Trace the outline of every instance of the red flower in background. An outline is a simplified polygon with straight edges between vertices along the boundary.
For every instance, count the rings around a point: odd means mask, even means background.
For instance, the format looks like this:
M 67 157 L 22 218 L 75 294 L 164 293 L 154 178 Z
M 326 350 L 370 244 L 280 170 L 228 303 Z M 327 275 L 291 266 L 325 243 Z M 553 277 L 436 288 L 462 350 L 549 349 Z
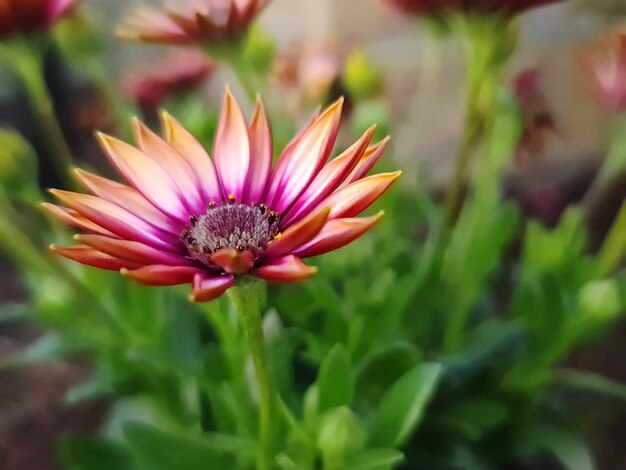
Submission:
M 128 18 L 118 31 L 118 35 L 123 38 L 136 41 L 169 44 L 216 43 L 236 40 L 246 33 L 251 23 L 271 0 L 186 0 L 180 0 L 161 10 L 143 8 Z
M 388 4 L 397 9 L 405 13 L 416 15 L 431 16 L 437 16 L 453 12 L 461 12 L 475 14 L 491 14 L 514 15 L 530 9 L 535 8 L 562 1 L 564 0 L 383 0 Z
M 3 38 L 18 34 L 24 34 L 49 27 L 61 18 L 73 5 L 73 0 L 0 0 L 0 38 Z
M 593 94 L 603 106 L 613 110 L 620 111 L 626 110 L 626 30 L 618 30 L 610 32 L 582 51 L 577 56 L 590 89 Z
M 260 99 L 251 122 L 247 124 L 235 99 L 227 91 L 214 145 L 214 157 L 210 158 L 200 143 L 167 114 L 163 116 L 165 141 L 136 120 L 134 130 L 138 148 L 102 134 L 98 137 L 109 159 L 130 184 L 125 185 L 76 169 L 76 176 L 94 195 L 57 190 L 50 191 L 64 206 L 43 204 L 51 213 L 87 233 L 74 238 L 81 244 L 73 246 L 51 246 L 52 250 L 70 259 L 98 268 L 121 271 L 124 275 L 147 285 L 169 285 L 193 283 L 192 301 L 208 301 L 220 296 L 234 283 L 236 276 L 247 274 L 271 281 L 286 282 L 300 281 L 315 274 L 316 269 L 305 264 L 302 259 L 335 250 L 355 240 L 375 224 L 383 214 L 360 218 L 356 217 L 374 202 L 402 173 L 396 172 L 366 176 L 383 152 L 388 140 L 369 146 L 375 128 L 370 129 L 354 144 L 327 164 L 338 133 L 342 104 L 341 99 L 320 114 L 316 114 L 283 151 L 272 169 L 273 149 L 269 124 Z
M 215 70 L 215 66 L 205 55 L 198 51 L 178 51 L 139 69 L 131 71 L 124 76 L 122 83 L 122 89 L 125 95 L 134 101 L 146 115 L 154 114 L 167 98 L 178 96 L 196 89 L 210 77 Z

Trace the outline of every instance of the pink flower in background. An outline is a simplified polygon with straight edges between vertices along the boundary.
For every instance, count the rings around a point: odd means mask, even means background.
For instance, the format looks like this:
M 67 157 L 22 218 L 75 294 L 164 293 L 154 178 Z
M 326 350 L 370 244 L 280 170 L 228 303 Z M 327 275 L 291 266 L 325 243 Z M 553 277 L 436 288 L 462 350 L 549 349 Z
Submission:
M 626 110 L 626 29 L 611 32 L 602 37 L 592 45 L 581 51 L 578 55 L 578 60 L 583 72 L 590 90 L 602 105 L 612 110 L 621 111 Z
M 552 113 L 541 86 L 541 74 L 538 69 L 532 68 L 519 73 L 513 80 L 512 85 L 520 110 L 522 119 L 522 134 L 515 158 L 518 166 L 527 166 L 537 160 L 541 155 L 545 147 L 547 138 L 551 135 L 556 135 L 556 130 Z
M 171 44 L 217 43 L 237 40 L 246 33 L 250 25 L 270 0 L 177 0 L 171 2 L 161 10 L 145 8 L 136 12 L 128 18 L 120 28 L 117 34 L 123 38 L 143 42 Z
M 297 114 L 306 105 L 328 102 L 333 83 L 340 79 L 341 69 L 341 60 L 335 48 L 329 45 L 315 44 L 317 45 L 304 45 L 276 57 L 272 67 L 272 73 L 270 78 L 279 89 L 282 97 L 285 97 L 291 112 Z
M 198 88 L 211 76 L 215 69 L 215 65 L 203 54 L 198 51 L 185 50 L 175 52 L 146 66 L 128 72 L 124 77 L 122 83 L 122 89 L 125 95 L 134 101 L 142 110 L 146 114 L 152 114 L 156 112 L 165 99 L 181 95 Z
M 493 14 L 514 15 L 530 9 L 535 8 L 562 1 L 564 0 L 382 0 L 386 3 L 402 12 L 415 15 L 433 16 L 437 16 L 451 12 L 455 12 L 459 11 L 467 13 L 484 14 Z
M 121 271 L 123 275 L 148 285 L 194 284 L 190 298 L 195 301 L 208 301 L 220 296 L 234 283 L 237 276 L 247 274 L 270 281 L 287 282 L 300 281 L 315 274 L 316 269 L 305 264 L 302 259 L 335 250 L 355 240 L 375 224 L 383 214 L 360 218 L 356 217 L 374 202 L 402 173 L 396 172 L 366 176 L 383 152 L 388 139 L 370 146 L 374 128 L 369 129 L 357 142 L 327 164 L 338 133 L 343 100 L 314 116 L 285 149 L 272 167 L 273 148 L 270 127 L 260 99 L 252 119 L 248 124 L 233 96 L 227 90 L 211 159 L 201 144 L 170 116 L 164 113 L 165 141 L 136 120 L 133 126 L 138 148 L 103 134 L 99 135 L 100 143 L 110 160 L 129 183 L 124 185 L 78 169 L 75 175 L 93 195 L 57 190 L 50 191 L 64 206 L 43 204 L 53 214 L 87 233 L 74 236 L 80 244 L 73 246 L 51 246 L 52 250 L 70 259 L 98 268 Z
M 4 38 L 17 34 L 23 34 L 46 28 L 52 25 L 62 17 L 73 5 L 73 0 L 0 0 L 0 38 Z

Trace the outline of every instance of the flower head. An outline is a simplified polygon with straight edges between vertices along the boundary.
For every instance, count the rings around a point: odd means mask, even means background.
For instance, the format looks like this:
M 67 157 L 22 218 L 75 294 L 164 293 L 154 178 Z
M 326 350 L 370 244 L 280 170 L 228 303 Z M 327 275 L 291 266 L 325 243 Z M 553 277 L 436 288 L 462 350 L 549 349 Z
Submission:
M 147 115 L 154 114 L 165 99 L 183 94 L 193 90 L 200 86 L 214 72 L 215 67 L 203 53 L 195 51 L 177 51 L 164 58 L 139 69 L 129 72 L 123 79 L 122 88 L 126 96 L 132 99 L 143 111 Z
M 18 34 L 23 34 L 46 28 L 58 21 L 73 5 L 73 0 L 0 0 L 0 39 Z
M 579 53 L 578 59 L 586 78 L 589 88 L 601 103 L 609 109 L 620 111 L 626 110 L 626 29 L 613 31 L 602 37 L 594 44 Z
M 121 270 L 122 274 L 144 284 L 157 285 L 193 284 L 191 299 L 206 302 L 221 295 L 242 275 L 251 275 L 271 281 L 286 282 L 300 281 L 315 274 L 315 268 L 307 266 L 301 259 L 332 251 L 353 241 L 375 224 L 383 214 L 360 218 L 356 217 L 376 200 L 399 176 L 400 172 L 365 176 L 383 153 L 387 139 L 370 146 L 374 128 L 369 129 L 357 142 L 327 164 L 338 133 L 342 104 L 341 99 L 321 113 L 317 113 L 284 150 L 272 169 L 273 152 L 270 128 L 262 103 L 259 99 L 253 118 L 248 124 L 233 96 L 227 90 L 211 159 L 199 142 L 168 114 L 163 114 L 164 141 L 136 119 L 133 126 L 138 148 L 101 133 L 99 140 L 109 159 L 127 181 L 127 186 L 78 169 L 75 175 L 93 195 L 56 190 L 50 191 L 63 205 L 43 204 L 51 213 L 87 233 L 74 236 L 80 244 L 73 246 L 51 246 L 52 251 L 84 264 L 110 270 Z
M 383 0 L 388 4 L 400 11 L 404 13 L 423 16 L 439 16 L 454 12 L 462 12 L 468 14 L 488 14 L 515 15 L 527 10 L 558 2 L 564 0 Z
M 217 43 L 235 41 L 244 35 L 253 21 L 270 0 L 187 0 L 186 4 L 181 5 L 182 1 L 171 2 L 171 6 L 167 6 L 162 10 L 155 10 L 143 9 L 128 18 L 118 31 L 119 36 L 131 40 L 156 43 L 171 44 Z

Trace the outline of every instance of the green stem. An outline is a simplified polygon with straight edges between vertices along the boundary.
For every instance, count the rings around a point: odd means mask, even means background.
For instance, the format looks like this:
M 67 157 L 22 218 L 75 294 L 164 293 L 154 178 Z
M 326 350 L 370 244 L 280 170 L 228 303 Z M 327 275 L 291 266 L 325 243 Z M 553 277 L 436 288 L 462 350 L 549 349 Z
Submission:
M 626 256 L 626 202 L 621 207 L 598 255 L 599 265 L 598 274 L 600 277 L 607 276 L 619 265 Z
M 482 139 L 486 125 L 487 116 L 489 101 L 493 91 L 489 89 L 493 86 L 494 81 L 492 75 L 498 71 L 488 66 L 489 55 L 485 56 L 485 49 L 493 49 L 494 44 L 483 44 L 481 37 L 468 28 L 464 32 L 464 45 L 467 74 L 467 96 L 463 134 L 458 152 L 456 165 L 451 185 L 445 199 L 445 228 L 452 227 L 463 205 L 464 195 L 469 179 L 472 159 Z
M 251 103 L 255 103 L 257 93 L 252 78 L 253 72 L 243 59 L 242 54 L 234 54 L 229 59 L 229 63 L 233 70 Z
M 56 118 L 53 105 L 44 80 L 43 65 L 43 57 L 41 53 L 30 45 L 26 45 L 11 55 L 12 65 L 21 78 L 28 95 L 32 109 L 36 116 L 47 145 L 53 157 L 56 170 L 59 177 L 69 188 L 74 184 L 68 177 L 68 170 L 73 164 L 73 159 L 69 148 L 66 143 L 65 138 Z
M 258 470 L 265 470 L 270 468 L 270 460 L 272 453 L 274 431 L 276 423 L 276 408 L 277 404 L 276 393 L 272 380 L 267 358 L 260 309 L 260 299 L 263 285 L 261 281 L 254 279 L 243 279 L 228 291 L 231 299 L 239 311 L 239 316 L 252 358 L 257 382 L 259 396 L 260 420 L 259 432 L 262 451 L 259 455 L 257 466 Z
M 475 18 L 461 18 L 453 25 L 463 40 L 467 73 L 467 96 L 464 127 L 455 170 L 450 188 L 446 196 L 444 211 L 444 218 L 436 249 L 438 257 L 443 257 L 452 238 L 454 225 L 462 211 L 466 195 L 471 189 L 470 183 L 472 162 L 484 140 L 486 132 L 492 123 L 493 103 L 501 78 L 503 68 L 513 51 L 517 32 L 509 23 L 494 22 Z M 467 319 L 468 306 L 459 301 L 451 312 L 447 322 L 443 340 L 443 349 L 449 353 L 456 352 L 462 343 Z
M 445 207 L 445 223 L 448 228 L 453 226 L 463 204 L 463 194 L 465 193 L 468 182 L 472 158 L 481 139 L 484 126 L 484 120 L 476 108 L 476 101 L 471 96 L 468 101 L 464 129 L 460 147 L 458 152 L 457 161 L 450 189 L 446 196 Z

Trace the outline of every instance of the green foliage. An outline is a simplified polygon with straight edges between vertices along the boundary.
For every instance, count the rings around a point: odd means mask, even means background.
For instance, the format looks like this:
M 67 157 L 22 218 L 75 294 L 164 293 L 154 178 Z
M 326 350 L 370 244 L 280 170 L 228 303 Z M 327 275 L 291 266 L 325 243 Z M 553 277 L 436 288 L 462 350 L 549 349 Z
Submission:
M 382 447 L 400 446 L 407 440 L 421 419 L 425 408 L 435 389 L 441 373 L 441 366 L 437 364 L 422 364 L 410 370 L 400 377 L 389 389 L 382 398 L 380 403 L 370 420 L 370 441 L 373 445 Z
M 113 468 L 117 470 L 135 470 L 130 452 L 121 445 L 102 439 L 92 438 L 64 437 L 59 444 L 59 459 L 65 468 L 73 470 L 109 470 Z
M 321 365 L 317 381 L 318 393 L 318 400 L 319 412 L 322 413 L 332 408 L 351 405 L 355 390 L 353 373 L 349 353 L 342 344 L 337 344 L 328 354 Z
M 182 470 L 189 470 L 202 468 L 219 469 L 235 465 L 238 461 L 244 464 L 254 450 L 254 444 L 245 440 L 228 436 L 212 435 L 194 437 L 164 432 L 152 427 L 136 423 L 129 423 L 124 426 L 124 434 L 140 469 L 165 470 L 170 470 L 174 468 Z

